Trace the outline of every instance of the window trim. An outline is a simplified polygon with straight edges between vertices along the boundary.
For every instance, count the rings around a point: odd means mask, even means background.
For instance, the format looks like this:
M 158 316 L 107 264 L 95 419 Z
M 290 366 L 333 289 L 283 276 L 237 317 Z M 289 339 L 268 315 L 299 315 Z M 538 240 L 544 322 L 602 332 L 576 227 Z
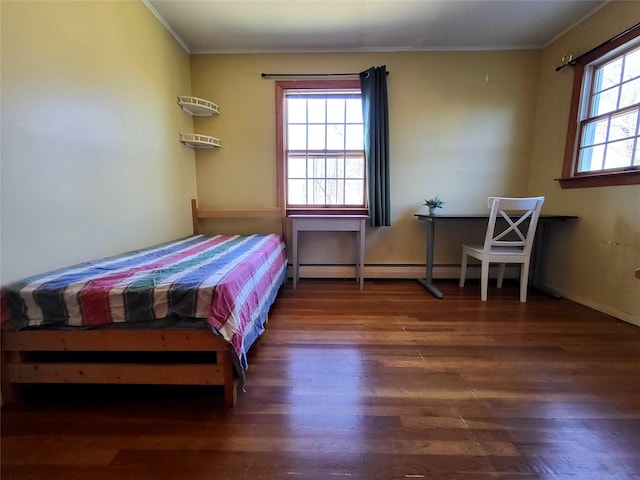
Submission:
M 570 188 L 578 188 L 604 186 L 629 185 L 640 184 L 640 170 L 632 168 L 607 172 L 581 173 L 577 176 L 574 172 L 577 159 L 577 153 L 579 145 L 580 121 L 579 116 L 584 83 L 587 67 L 618 48 L 622 48 L 640 36 L 640 28 L 635 28 L 627 32 L 579 57 L 574 66 L 574 74 L 567 132 L 563 164 L 561 177 L 556 179 L 563 189 Z
M 297 207 L 287 207 L 287 201 L 285 196 L 286 188 L 286 182 L 284 140 L 284 116 L 283 107 L 286 90 L 299 89 L 361 89 L 360 79 L 332 79 L 330 80 L 301 80 L 275 81 L 276 121 L 276 165 L 278 205 L 286 210 L 285 214 L 330 215 L 368 215 L 368 208 L 356 207 L 352 208 L 339 206 Z M 366 181 L 365 183 L 365 202 L 366 198 Z

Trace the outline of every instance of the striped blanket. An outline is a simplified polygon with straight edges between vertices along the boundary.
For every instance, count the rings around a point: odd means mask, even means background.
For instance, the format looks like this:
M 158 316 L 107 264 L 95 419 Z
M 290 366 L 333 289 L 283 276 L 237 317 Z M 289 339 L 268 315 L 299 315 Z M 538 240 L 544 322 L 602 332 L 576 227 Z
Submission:
M 2 288 L 2 328 L 19 329 L 33 327 L 96 327 L 125 322 L 134 326 L 136 322 L 173 317 L 184 319 L 204 320 L 232 346 L 242 367 L 246 368 L 246 352 L 252 342 L 263 330 L 267 313 L 286 277 L 287 262 L 284 243 L 279 235 L 223 236 L 198 235 L 31 277 Z

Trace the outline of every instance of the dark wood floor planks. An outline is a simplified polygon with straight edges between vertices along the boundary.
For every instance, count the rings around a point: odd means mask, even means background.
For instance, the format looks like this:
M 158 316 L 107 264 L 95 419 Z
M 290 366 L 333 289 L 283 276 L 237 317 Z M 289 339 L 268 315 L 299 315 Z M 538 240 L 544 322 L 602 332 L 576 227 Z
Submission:
M 462 290 L 453 281 L 438 282 L 446 297 L 438 301 L 414 281 L 367 281 L 362 292 L 354 281 L 302 280 L 294 292 L 289 283 L 279 294 L 265 333 L 251 351 L 245 391 L 234 408 L 223 407 L 221 392 L 214 387 L 94 386 L 41 386 L 27 389 L 25 403 L 2 407 L 1 476 L 5 479 L 305 479 L 461 479 L 640 480 L 640 328 L 576 304 L 530 292 L 527 304 L 519 303 L 517 284 L 507 284 L 501 291 L 490 287 L 488 303 L 479 301 L 479 284 L 471 282 Z

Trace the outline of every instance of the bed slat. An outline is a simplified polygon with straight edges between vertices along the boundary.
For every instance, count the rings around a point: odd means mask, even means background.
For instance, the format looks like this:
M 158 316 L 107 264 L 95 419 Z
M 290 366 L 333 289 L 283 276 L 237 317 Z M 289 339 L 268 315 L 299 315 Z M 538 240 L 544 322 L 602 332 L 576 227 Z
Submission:
M 219 365 L 204 364 L 200 365 L 166 364 L 158 365 L 107 363 L 52 363 L 26 362 L 8 366 L 8 372 L 13 383 L 41 383 L 138 384 L 181 385 L 219 385 L 223 383 L 224 377 L 223 367 Z
M 2 332 L 2 350 L 7 351 L 119 351 L 199 351 L 228 350 L 229 346 L 224 340 L 208 330 L 191 329 L 187 330 L 128 330 L 94 330 L 72 331 L 34 331 Z

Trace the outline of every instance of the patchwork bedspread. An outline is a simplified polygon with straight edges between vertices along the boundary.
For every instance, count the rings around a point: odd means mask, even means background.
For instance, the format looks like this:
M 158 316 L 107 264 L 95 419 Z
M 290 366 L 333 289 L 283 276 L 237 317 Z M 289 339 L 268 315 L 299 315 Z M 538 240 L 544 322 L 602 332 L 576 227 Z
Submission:
M 19 329 L 29 327 L 97 327 L 125 322 L 134 327 L 137 322 L 174 317 L 185 319 L 204 320 L 231 344 L 242 366 L 246 368 L 246 351 L 257 335 L 262 333 L 267 313 L 286 277 L 287 260 L 284 243 L 279 235 L 222 236 L 196 235 L 182 239 L 31 277 L 2 288 L 2 328 Z

